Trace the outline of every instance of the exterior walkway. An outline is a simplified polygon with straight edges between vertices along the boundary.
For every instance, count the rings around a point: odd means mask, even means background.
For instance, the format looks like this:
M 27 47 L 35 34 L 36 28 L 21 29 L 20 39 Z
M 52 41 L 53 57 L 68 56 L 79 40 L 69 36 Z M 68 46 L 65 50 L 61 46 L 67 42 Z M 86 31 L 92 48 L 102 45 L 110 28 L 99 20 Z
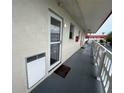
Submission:
M 104 93 L 100 90 L 102 90 L 100 86 L 100 82 L 96 80 L 93 76 L 94 71 L 93 67 L 94 68 L 92 64 L 91 65 L 92 60 L 90 55 L 91 51 L 91 50 L 90 46 L 86 45 L 84 49 L 81 49 L 78 51 L 63 64 L 66 65 L 70 67 L 71 67 L 71 69 L 67 75 L 66 78 L 63 78 L 54 73 L 40 84 L 39 86 L 34 89 L 31 93 Z

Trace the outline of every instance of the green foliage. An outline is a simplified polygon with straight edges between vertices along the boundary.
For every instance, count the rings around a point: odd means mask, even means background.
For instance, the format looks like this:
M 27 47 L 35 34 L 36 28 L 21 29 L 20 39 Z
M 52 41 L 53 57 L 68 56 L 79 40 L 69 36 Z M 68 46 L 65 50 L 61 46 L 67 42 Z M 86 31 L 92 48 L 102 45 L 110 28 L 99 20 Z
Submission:
M 106 40 L 107 42 L 111 42 L 112 44 L 112 32 L 111 32 L 107 35 Z
M 101 40 L 98 42 L 102 43 L 105 41 Z

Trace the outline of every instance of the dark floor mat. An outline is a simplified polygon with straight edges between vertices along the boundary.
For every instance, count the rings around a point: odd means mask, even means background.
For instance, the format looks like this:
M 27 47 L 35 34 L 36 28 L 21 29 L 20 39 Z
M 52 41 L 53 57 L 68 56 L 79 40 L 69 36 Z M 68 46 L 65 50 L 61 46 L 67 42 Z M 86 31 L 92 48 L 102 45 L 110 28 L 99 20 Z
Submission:
M 65 65 L 61 65 L 55 72 L 56 74 L 64 78 L 66 77 L 68 73 L 71 69 L 71 68 Z

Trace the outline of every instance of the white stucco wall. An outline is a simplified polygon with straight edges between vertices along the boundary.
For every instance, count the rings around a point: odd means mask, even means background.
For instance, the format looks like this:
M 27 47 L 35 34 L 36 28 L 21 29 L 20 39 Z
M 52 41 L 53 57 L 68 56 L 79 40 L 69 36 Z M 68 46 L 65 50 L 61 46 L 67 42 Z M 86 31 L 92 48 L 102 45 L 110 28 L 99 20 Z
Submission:
M 62 62 L 64 62 L 73 54 L 80 48 L 80 42 L 75 42 L 75 39 L 70 40 L 69 37 L 70 22 L 71 24 L 72 22 L 75 26 L 75 32 L 74 37 L 77 35 L 79 30 L 82 31 L 78 26 L 72 19 L 62 8 L 58 7 L 55 1 L 56 0 L 13 0 L 12 7 L 12 26 L 13 34 L 12 32 L 13 38 L 13 53 L 12 68 L 13 68 L 12 72 L 13 78 L 12 76 L 13 89 L 12 87 L 13 92 L 11 93 L 27 93 L 37 86 L 38 84 L 33 87 L 32 89 L 28 90 L 27 87 L 26 69 L 25 62 L 25 58 L 29 56 L 30 56 L 44 52 L 46 53 L 46 70 L 48 70 L 47 66 L 48 62 L 48 20 L 49 22 L 48 17 L 49 10 L 47 9 L 49 8 L 51 9 L 62 17 L 63 17 L 64 24 L 67 24 L 67 27 L 64 27 L 63 30 L 62 57 Z M 49 75 L 47 71 L 44 79 Z

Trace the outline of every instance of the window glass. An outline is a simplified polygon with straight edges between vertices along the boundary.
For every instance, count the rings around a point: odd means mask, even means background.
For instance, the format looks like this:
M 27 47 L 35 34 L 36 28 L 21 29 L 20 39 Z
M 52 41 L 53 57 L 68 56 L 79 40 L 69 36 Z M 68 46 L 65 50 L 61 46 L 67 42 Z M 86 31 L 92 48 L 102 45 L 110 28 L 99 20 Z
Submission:
M 57 44 L 51 44 L 51 54 L 50 61 L 51 59 L 50 64 L 51 65 L 55 63 L 55 62 L 59 61 L 59 50 L 60 44 L 59 43 Z
M 74 25 L 72 24 L 70 24 L 70 28 L 69 39 L 73 39 L 74 35 Z
M 60 34 L 61 22 L 52 17 L 51 18 L 51 31 L 50 29 L 51 35 L 51 42 L 55 42 L 60 41 Z

